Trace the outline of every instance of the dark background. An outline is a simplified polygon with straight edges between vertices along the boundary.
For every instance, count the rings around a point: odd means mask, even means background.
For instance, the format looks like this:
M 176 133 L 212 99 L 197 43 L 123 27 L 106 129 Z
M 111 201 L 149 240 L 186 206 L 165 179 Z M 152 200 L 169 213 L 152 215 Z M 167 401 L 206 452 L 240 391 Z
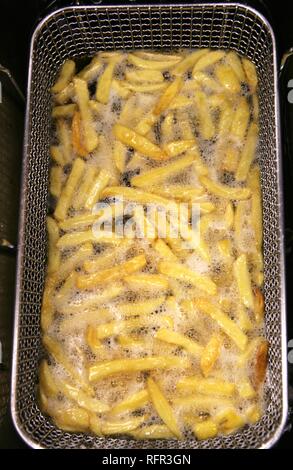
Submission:
M 0 0 L 0 63 L 11 70 L 20 87 L 25 93 L 26 87 L 30 39 L 34 28 L 40 19 L 53 10 L 75 2 L 56 0 L 24 0 L 20 1 L 10 0 Z M 290 316 L 293 304 L 293 295 L 291 287 L 293 276 L 293 195 L 292 183 L 293 175 L 292 169 L 293 153 L 293 117 L 293 110 L 289 109 L 286 99 L 288 79 L 293 78 L 293 59 L 286 70 L 286 75 L 280 83 L 280 92 L 283 103 L 282 112 L 283 152 L 284 180 L 285 199 L 286 251 L 288 303 L 288 339 L 293 339 L 293 322 Z M 293 44 L 293 2 L 284 2 L 273 0 L 251 0 L 253 1 L 240 2 L 254 7 L 264 14 L 271 24 L 275 32 L 277 43 L 279 66 L 283 55 Z M 21 448 L 25 447 L 14 431 L 9 414 L 0 427 L 0 448 Z M 286 432 L 275 448 L 286 449 L 293 448 L 293 430 Z M 15 174 L 19 173 L 21 166 L 21 152 L 15 167 Z M 97 2 L 89 0 L 85 2 L 79 1 L 85 4 L 110 4 L 116 2 Z M 289 382 L 293 387 L 293 364 L 289 370 Z M 9 279 L 10 289 L 14 282 L 12 268 Z M 141 2 L 129 1 L 129 3 L 169 3 L 159 1 L 153 2 L 149 1 Z M 13 296 L 11 292 L 10 307 L 12 321 L 13 303 Z M 11 258 L 10 266 L 14 266 L 14 254 Z M 292 388 L 288 392 L 293 400 Z M 0 167 L 0 177 L 2 180 L 2 171 Z M 13 222 L 17 225 L 17 219 Z

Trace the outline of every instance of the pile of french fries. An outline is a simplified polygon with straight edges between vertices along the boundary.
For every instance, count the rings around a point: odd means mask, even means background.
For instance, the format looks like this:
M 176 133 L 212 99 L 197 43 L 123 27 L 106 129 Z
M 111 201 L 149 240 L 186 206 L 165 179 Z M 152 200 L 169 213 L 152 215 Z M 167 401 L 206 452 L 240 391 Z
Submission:
M 57 426 L 65 431 L 93 433 L 98 436 L 125 435 L 137 439 L 183 439 L 191 433 L 200 440 L 234 432 L 245 425 L 257 422 L 263 414 L 263 383 L 265 377 L 268 345 L 263 336 L 264 303 L 263 299 L 262 218 L 260 176 L 257 155 L 259 113 L 256 70 L 253 63 L 232 51 L 200 49 L 169 53 L 144 51 L 99 53 L 79 72 L 74 61 L 66 60 L 52 89 L 53 99 L 52 117 L 56 130 L 51 148 L 50 192 L 55 202 L 47 221 L 48 239 L 48 262 L 41 314 L 43 343 L 48 355 L 40 364 L 39 398 L 42 410 L 51 416 Z M 200 240 L 196 247 L 188 244 L 189 236 L 172 238 L 169 231 L 162 237 L 159 219 L 153 223 L 137 207 L 151 204 L 164 207 L 172 203 L 198 204 L 200 208 Z M 119 238 L 102 230 L 98 237 L 92 226 L 105 214 L 93 210 L 99 201 L 109 202 L 111 220 L 113 202 L 120 198 L 134 204 L 133 214 L 138 225 L 145 227 L 153 224 L 152 236 Z

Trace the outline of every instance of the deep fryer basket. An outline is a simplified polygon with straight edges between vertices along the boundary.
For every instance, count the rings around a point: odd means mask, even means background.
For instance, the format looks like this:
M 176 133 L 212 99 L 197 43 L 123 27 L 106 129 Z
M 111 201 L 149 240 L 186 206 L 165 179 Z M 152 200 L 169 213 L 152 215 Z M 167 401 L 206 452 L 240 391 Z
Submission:
M 91 7 L 71 7 L 54 12 L 41 22 L 34 33 L 31 49 L 22 189 L 17 280 L 15 330 L 12 387 L 12 413 L 15 424 L 22 437 L 30 446 L 38 448 L 186 448 L 251 448 L 270 447 L 279 437 L 285 424 L 287 412 L 287 389 L 283 226 L 279 128 L 279 114 L 277 90 L 277 76 L 275 40 L 271 27 L 260 14 L 251 8 L 238 4 L 179 5 Z M 90 57 L 100 50 L 123 49 L 172 49 L 198 47 L 230 48 L 249 57 L 256 65 L 259 77 L 260 121 L 260 161 L 263 197 L 264 247 L 264 283 L 266 336 L 270 344 L 269 360 L 266 384 L 266 411 L 260 422 L 240 430 L 235 434 L 199 442 L 194 439 L 179 441 L 136 441 L 129 439 L 104 439 L 87 434 L 62 432 L 40 411 L 36 396 L 36 387 L 38 379 L 38 363 L 42 354 L 40 324 L 40 312 L 46 265 L 46 215 L 47 211 L 51 104 L 50 89 L 60 65 L 68 58 Z

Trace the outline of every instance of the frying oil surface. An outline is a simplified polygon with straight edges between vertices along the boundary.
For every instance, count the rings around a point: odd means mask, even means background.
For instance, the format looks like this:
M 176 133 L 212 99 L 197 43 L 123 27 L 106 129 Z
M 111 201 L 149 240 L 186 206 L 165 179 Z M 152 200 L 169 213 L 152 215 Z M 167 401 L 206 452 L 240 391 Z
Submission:
M 259 419 L 263 412 L 263 383 L 266 366 L 267 343 L 263 337 L 262 254 L 261 194 L 257 154 L 258 124 L 257 76 L 253 63 L 231 51 L 201 49 L 196 51 L 184 50 L 172 55 L 140 51 L 129 53 L 98 53 L 86 68 L 78 72 L 73 61 L 66 61 L 53 88 L 53 114 L 56 131 L 51 151 L 52 159 L 50 189 L 55 202 L 47 222 L 49 241 L 48 266 L 41 317 L 43 341 L 49 357 L 41 363 L 39 393 L 41 406 L 60 428 L 71 431 L 85 431 L 101 435 L 127 435 L 133 438 L 183 438 L 192 432 L 198 440 L 232 432 Z M 171 201 L 186 222 L 186 231 L 175 238 L 170 235 L 170 228 L 179 222 L 165 210 Z M 196 226 L 192 226 L 191 211 L 195 205 L 200 215 Z M 115 238 L 117 225 L 124 230 L 122 238 Z M 108 204 L 107 216 L 96 204 Z M 149 206 L 158 212 L 150 219 Z M 99 224 L 102 217 L 108 228 Z M 196 232 L 198 236 L 197 243 L 192 244 Z M 152 236 L 145 229 L 152 226 Z

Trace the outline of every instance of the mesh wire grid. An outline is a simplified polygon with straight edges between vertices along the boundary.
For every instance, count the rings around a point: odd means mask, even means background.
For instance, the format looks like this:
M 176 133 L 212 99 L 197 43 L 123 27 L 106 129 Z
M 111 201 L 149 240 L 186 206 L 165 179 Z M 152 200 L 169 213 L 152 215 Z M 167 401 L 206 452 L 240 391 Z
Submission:
M 286 366 L 284 358 L 284 305 L 282 225 L 282 199 L 280 187 L 278 136 L 278 110 L 276 106 L 275 54 L 273 33 L 265 20 L 252 9 L 239 5 L 206 5 L 107 7 L 73 7 L 58 11 L 46 18 L 39 26 L 34 35 L 31 54 L 30 89 L 27 112 L 25 158 L 22 192 L 22 205 L 19 249 L 12 401 L 12 410 L 16 427 L 28 444 L 35 447 L 56 448 L 186 448 L 256 448 L 269 446 L 281 432 L 286 414 Z M 257 66 L 260 84 L 260 156 L 263 196 L 265 283 L 266 335 L 270 343 L 270 349 L 266 390 L 266 413 L 258 424 L 244 428 L 231 436 L 219 437 L 201 442 L 191 439 L 180 441 L 136 441 L 129 439 L 105 439 L 86 434 L 64 432 L 56 428 L 48 418 L 41 413 L 36 400 L 37 368 L 41 353 L 40 311 L 46 264 L 46 229 L 45 218 L 47 213 L 51 99 L 49 90 L 60 66 L 65 59 L 89 56 L 100 50 L 123 49 L 172 49 L 197 47 L 230 48 L 249 57 Z

